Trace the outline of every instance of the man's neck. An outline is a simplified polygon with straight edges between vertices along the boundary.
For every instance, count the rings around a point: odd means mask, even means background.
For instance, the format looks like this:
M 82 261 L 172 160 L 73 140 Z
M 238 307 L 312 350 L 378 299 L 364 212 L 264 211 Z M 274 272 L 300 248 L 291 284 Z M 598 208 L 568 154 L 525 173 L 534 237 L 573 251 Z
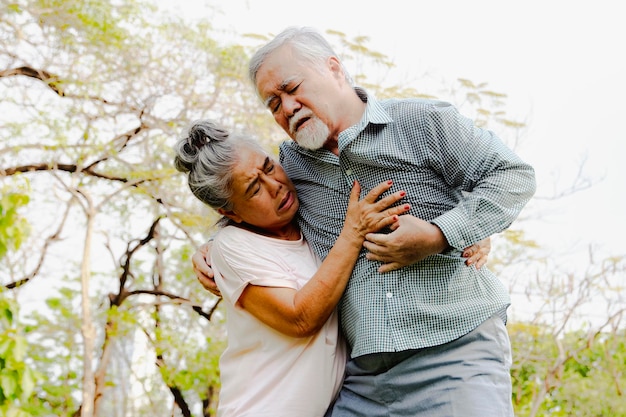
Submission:
M 346 103 L 346 107 L 347 111 L 346 116 L 346 125 L 342 131 L 344 131 L 360 122 L 367 106 L 367 98 L 365 94 L 365 100 L 358 94 L 359 90 L 355 90 L 354 98 L 348 103 Z M 338 156 L 339 154 L 338 137 L 340 132 L 327 140 L 323 147 Z M 363 90 L 363 96 L 365 93 Z
M 323 148 L 331 152 L 337 156 L 339 156 L 338 138 L 330 138 L 324 143 Z

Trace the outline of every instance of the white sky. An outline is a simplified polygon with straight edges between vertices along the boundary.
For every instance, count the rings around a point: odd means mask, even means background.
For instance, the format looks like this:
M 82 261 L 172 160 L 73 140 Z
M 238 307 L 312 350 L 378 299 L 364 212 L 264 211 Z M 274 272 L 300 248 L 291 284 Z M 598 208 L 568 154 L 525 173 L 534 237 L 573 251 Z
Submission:
M 537 197 L 552 194 L 557 177 L 563 186 L 575 175 L 582 160 L 586 158 L 586 173 L 602 182 L 577 195 L 549 203 L 536 200 L 532 206 L 541 217 L 540 222 L 524 222 L 524 229 L 543 246 L 566 252 L 581 251 L 590 243 L 611 255 L 626 254 L 622 240 L 626 233 L 624 185 L 626 176 L 626 128 L 625 118 L 626 76 L 626 23 L 618 1 L 599 0 L 595 1 L 532 0 L 520 1 L 472 0 L 427 1 L 387 0 L 381 3 L 358 0 L 319 0 L 302 3 L 284 0 L 228 0 L 219 5 L 224 13 L 213 25 L 242 33 L 276 33 L 291 25 L 313 26 L 321 30 L 332 29 L 344 32 L 348 37 L 367 36 L 372 49 L 382 52 L 395 61 L 397 73 L 420 75 L 426 73 L 449 81 L 450 85 L 458 78 L 466 78 L 476 82 L 487 82 L 493 90 L 507 94 L 507 112 L 527 122 L 529 127 L 522 146 L 517 152 L 536 167 L 539 187 Z M 202 14 L 204 2 L 216 4 L 214 0 L 179 1 L 177 8 L 190 17 Z

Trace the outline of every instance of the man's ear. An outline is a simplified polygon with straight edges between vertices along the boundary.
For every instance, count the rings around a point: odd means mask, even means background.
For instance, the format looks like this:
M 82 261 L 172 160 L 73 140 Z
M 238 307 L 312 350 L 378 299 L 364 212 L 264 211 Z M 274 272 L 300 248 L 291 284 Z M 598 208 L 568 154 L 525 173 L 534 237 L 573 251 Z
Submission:
M 240 223 L 243 221 L 241 217 L 233 211 L 220 208 L 219 210 L 218 208 L 218 213 L 228 218 L 236 223 Z
M 340 62 L 338 58 L 334 56 L 332 56 L 328 58 L 327 63 L 330 70 L 335 76 L 336 77 L 341 79 L 345 79 L 344 69 Z

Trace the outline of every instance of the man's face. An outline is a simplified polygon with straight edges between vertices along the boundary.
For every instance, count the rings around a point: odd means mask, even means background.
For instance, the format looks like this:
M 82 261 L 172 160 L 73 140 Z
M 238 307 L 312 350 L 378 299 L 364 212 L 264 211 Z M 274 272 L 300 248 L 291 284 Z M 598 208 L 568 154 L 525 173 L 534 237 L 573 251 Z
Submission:
M 335 137 L 341 132 L 338 115 L 340 116 L 337 90 L 345 80 L 338 61 L 333 58 L 314 66 L 300 58 L 287 45 L 279 48 L 267 57 L 257 73 L 257 89 L 265 104 L 272 113 L 277 123 L 301 146 L 312 149 L 320 149 L 329 138 Z
M 301 146 L 305 148 L 314 150 L 322 148 L 330 136 L 329 128 L 316 116 L 311 112 L 307 113 L 298 112 L 290 121 L 289 132 L 291 137 Z M 299 127 L 301 121 L 305 118 L 310 119 L 304 123 Z

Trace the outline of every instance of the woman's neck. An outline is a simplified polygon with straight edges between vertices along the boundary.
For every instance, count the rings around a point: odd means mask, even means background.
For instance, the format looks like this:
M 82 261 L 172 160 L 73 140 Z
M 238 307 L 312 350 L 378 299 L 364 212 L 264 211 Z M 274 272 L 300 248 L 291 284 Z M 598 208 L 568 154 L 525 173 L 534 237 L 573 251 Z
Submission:
M 231 223 L 234 225 L 250 231 L 257 234 L 281 240 L 296 241 L 301 239 L 301 235 L 299 227 L 295 221 L 293 221 L 285 226 L 273 229 L 266 228 L 262 228 L 252 225 L 245 223 Z

